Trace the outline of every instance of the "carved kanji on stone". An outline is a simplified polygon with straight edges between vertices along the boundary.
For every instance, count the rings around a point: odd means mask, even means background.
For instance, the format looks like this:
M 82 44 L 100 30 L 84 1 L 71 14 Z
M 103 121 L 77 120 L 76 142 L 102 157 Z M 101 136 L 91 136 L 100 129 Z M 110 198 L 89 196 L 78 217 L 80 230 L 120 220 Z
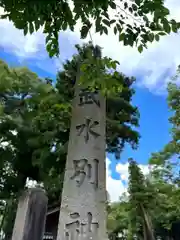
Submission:
M 65 227 L 65 232 L 66 240 L 78 240 L 79 236 L 81 235 L 85 236 L 85 239 L 87 239 L 93 234 L 97 234 L 97 229 L 98 231 L 99 226 L 98 222 L 93 222 L 93 218 L 92 213 L 88 212 L 87 215 L 87 221 L 85 222 L 81 222 L 80 219 L 80 214 L 76 212 L 71 214 L 70 213 L 70 218 L 74 220 L 66 224 Z
M 79 160 L 73 160 L 74 168 L 74 173 L 71 179 L 73 179 L 77 178 L 77 180 L 76 181 L 79 187 L 81 186 L 85 179 L 86 178 L 92 182 L 89 183 L 92 183 L 95 187 L 96 189 L 98 186 L 98 169 L 99 161 L 96 159 L 93 160 L 93 167 L 92 164 L 89 164 L 87 159 L 81 159 Z
M 79 100 L 79 106 L 81 106 L 87 104 L 91 104 L 95 103 L 99 108 L 100 106 L 100 101 L 97 99 L 98 95 L 98 91 L 92 92 L 87 89 L 82 89 L 80 93 L 79 94 L 80 99 Z
M 95 138 L 99 137 L 101 135 L 97 133 L 92 129 L 95 127 L 100 124 L 99 123 L 98 121 L 92 121 L 92 119 L 88 118 L 87 117 L 84 124 L 77 125 L 76 128 L 78 132 L 78 136 L 79 136 L 84 132 L 85 132 L 84 136 L 86 144 L 87 143 L 89 139 L 89 135 L 91 135 Z

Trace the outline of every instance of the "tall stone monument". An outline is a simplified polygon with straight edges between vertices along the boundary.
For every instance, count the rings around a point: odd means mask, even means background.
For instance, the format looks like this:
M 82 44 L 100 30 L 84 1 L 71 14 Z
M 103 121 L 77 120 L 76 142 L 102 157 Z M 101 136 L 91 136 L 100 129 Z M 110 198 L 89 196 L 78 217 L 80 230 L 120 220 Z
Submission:
M 23 193 L 19 200 L 18 208 L 17 210 L 15 222 L 13 231 L 12 240 L 41 240 L 43 239 L 45 223 L 46 218 L 46 214 L 48 199 L 43 189 L 37 188 L 30 188 Z
M 105 111 L 106 113 L 105 99 L 97 92 L 93 93 L 76 85 L 76 92 L 73 104 L 72 118 L 66 166 L 60 213 L 57 240 L 107 240 L 106 221 L 106 204 L 105 161 L 105 149 L 106 145 L 105 140 L 105 126 L 106 118 Z

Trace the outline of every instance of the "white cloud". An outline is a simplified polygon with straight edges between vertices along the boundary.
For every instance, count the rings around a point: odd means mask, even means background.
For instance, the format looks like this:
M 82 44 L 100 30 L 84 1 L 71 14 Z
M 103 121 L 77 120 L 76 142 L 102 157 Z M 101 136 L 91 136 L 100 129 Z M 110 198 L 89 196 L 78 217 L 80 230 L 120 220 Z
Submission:
M 107 157 L 106 159 L 106 185 L 108 193 L 109 193 L 111 202 L 115 202 L 119 200 L 120 196 L 124 193 L 127 193 L 128 181 L 128 176 L 129 176 L 128 172 L 128 168 L 129 164 L 127 163 L 118 163 L 116 166 L 116 172 L 119 173 L 119 179 L 117 180 L 113 179 L 111 175 L 110 165 L 110 161 Z M 140 164 L 138 165 L 142 171 L 145 175 L 149 173 L 149 169 L 148 165 L 142 165 Z
M 123 164 L 122 163 L 118 163 L 116 166 L 116 172 L 120 174 L 121 181 L 122 180 L 126 180 L 124 181 L 128 182 L 129 173 L 128 172 L 129 163 L 128 162 Z M 140 164 L 138 165 L 141 170 L 143 173 L 145 175 L 149 173 L 149 167 L 148 165 L 144 165 Z
M 19 30 L 14 27 L 13 23 L 5 19 L 1 20 L 0 21 L 0 31 L 1 33 L 0 44 L 3 48 L 8 50 L 15 54 L 17 56 L 21 58 L 28 58 L 34 56 L 39 50 L 40 49 L 40 45 L 44 44 L 44 37 L 41 32 L 42 31 L 39 31 L 35 34 L 24 36 L 23 31 Z M 1 13 L 2 13 L 2 9 L 1 7 L 0 12 Z
M 138 86 L 147 88 L 154 93 L 164 93 L 167 83 L 170 79 L 170 76 L 174 74 L 177 66 L 180 64 L 180 50 L 179 46 L 180 38 L 180 34 L 173 34 L 161 38 L 159 43 L 155 42 L 148 46 L 150 47 L 141 54 L 139 54 L 136 48 L 126 47 L 119 43 L 117 37 L 110 29 L 108 36 L 91 33 L 94 44 L 97 44 L 103 47 L 103 54 L 118 60 L 121 64 L 119 69 L 126 74 L 138 77 Z M 17 29 L 7 20 L 0 20 L 0 33 L 1 31 L 0 46 L 12 52 L 22 60 L 34 57 L 37 59 L 36 64 L 41 66 L 43 69 L 43 60 L 47 59 L 47 55 L 44 50 L 45 46 L 44 43 L 45 37 L 41 31 L 31 35 L 23 36 L 23 32 Z M 79 24 L 78 24 L 74 33 L 67 32 L 62 34 L 62 35 L 66 44 L 66 50 L 63 45 L 62 49 L 65 52 L 69 51 L 68 47 L 72 49 L 72 45 L 75 42 L 70 39 L 80 39 Z M 180 20 L 179 10 L 180 12 L 180 4 L 179 0 L 167 0 L 165 4 L 169 7 L 172 16 L 178 20 Z M 68 52 L 66 57 L 70 57 L 72 53 Z M 58 60 L 54 60 L 54 64 L 55 66 Z M 60 46 L 62 45 L 61 36 L 60 38 Z M 91 40 L 89 36 L 86 40 L 87 41 Z M 50 71 L 57 69 L 57 66 Z M 47 63 L 45 67 L 47 71 Z
M 106 159 L 106 187 L 110 197 L 110 201 L 113 202 L 118 201 L 120 196 L 125 192 L 127 192 L 127 187 L 125 187 L 122 181 L 120 180 L 122 179 L 116 180 L 111 177 L 110 163 L 110 161 L 107 157 Z

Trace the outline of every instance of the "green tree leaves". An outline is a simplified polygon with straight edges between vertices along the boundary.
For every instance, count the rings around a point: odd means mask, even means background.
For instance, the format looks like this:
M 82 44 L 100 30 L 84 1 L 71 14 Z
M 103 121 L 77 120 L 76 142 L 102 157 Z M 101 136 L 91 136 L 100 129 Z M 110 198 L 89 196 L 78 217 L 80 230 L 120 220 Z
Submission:
M 9 143 L 4 147 L 0 144 L 0 198 L 6 200 L 12 196 L 16 199 L 19 192 L 24 187 L 27 177 L 44 183 L 45 188 L 48 194 L 49 204 L 58 200 L 62 189 L 63 177 L 65 165 L 70 128 L 71 116 L 71 106 L 74 93 L 74 87 L 78 66 L 81 61 L 86 62 L 92 54 L 99 58 L 99 64 L 102 59 L 101 67 L 105 66 L 108 68 L 116 69 L 117 62 L 107 58 L 101 58 L 101 50 L 97 47 L 95 48 L 91 45 L 77 46 L 78 54 L 64 64 L 64 69 L 58 73 L 56 85 L 52 86 L 50 79 L 39 79 L 36 74 L 25 68 L 10 68 L 2 61 L 0 61 L 0 105 L 3 109 L 0 113 L 0 141 Z M 139 136 L 138 132 L 133 130 L 132 126 L 138 126 L 138 122 L 139 116 L 137 108 L 130 103 L 134 92 L 132 85 L 135 79 L 126 77 L 116 71 L 107 75 L 108 87 L 105 83 L 106 87 L 112 88 L 113 80 L 117 87 L 114 96 L 108 94 L 106 112 L 107 110 L 107 124 L 106 135 L 107 151 L 112 152 L 121 153 L 126 143 L 129 143 L 133 148 L 137 147 Z M 5 215 L 5 222 L 3 229 L 8 237 L 11 232 L 11 224 L 13 221 L 8 220 L 13 216 L 12 211 Z M 104 77 L 105 72 L 102 71 Z M 100 71 L 105 69 L 98 69 Z
M 167 237 L 170 239 L 179 239 L 179 234 L 176 228 L 179 228 L 179 219 L 180 211 L 179 207 L 180 199 L 180 191 L 179 187 L 168 180 L 165 179 L 165 175 L 156 174 L 163 171 L 160 169 L 154 168 L 148 175 L 144 176 L 141 170 L 135 161 L 134 162 L 131 158 L 129 166 L 129 186 L 128 190 L 129 194 L 125 199 L 121 198 L 119 202 L 111 204 L 108 209 L 108 228 L 110 239 L 114 238 L 119 240 L 126 239 L 164 239 Z M 125 236 L 121 236 L 124 231 Z M 132 237 L 136 235 L 136 238 Z
M 98 47 L 96 49 L 91 45 L 86 45 L 82 47 L 77 46 L 78 54 L 74 56 L 71 61 L 67 61 L 64 65 L 64 70 L 58 74 L 57 82 L 54 88 L 49 79 L 41 80 L 33 73 L 25 68 L 9 68 L 4 62 L 0 62 L 0 103 L 1 107 L 0 122 L 0 140 L 9 143 L 8 147 L 4 148 L 0 145 L 0 152 L 1 156 L 0 163 L 0 171 L 3 183 L 0 191 L 0 195 L 7 196 L 13 192 L 16 192 L 23 188 L 26 178 L 29 177 L 35 180 L 44 182 L 47 189 L 51 190 L 50 182 L 55 181 L 59 178 L 64 171 L 64 164 L 66 159 L 67 147 L 69 136 L 71 116 L 71 104 L 74 92 L 74 85 L 79 64 L 81 61 L 89 63 L 89 56 L 93 55 L 97 57 L 98 63 L 101 67 L 98 71 L 105 77 L 105 81 L 98 78 L 98 84 L 105 89 L 108 96 L 107 103 L 107 150 L 113 152 L 122 151 L 126 142 L 135 147 L 138 145 L 139 135 L 131 126 L 138 126 L 138 122 L 139 116 L 137 108 L 131 105 L 131 99 L 134 92 L 132 85 L 135 79 L 126 77 L 115 70 L 118 62 L 107 58 L 101 58 L 101 52 Z M 114 69 L 112 73 L 106 73 L 102 67 Z M 109 89 L 113 89 L 114 95 L 108 95 Z M 56 146 L 54 152 L 50 152 L 53 146 Z M 55 186 L 60 192 L 61 185 Z M 97 86 L 96 81 L 89 86 Z M 5 167 L 9 163 L 9 172 Z M 92 57 L 92 64 L 97 62 Z M 26 164 L 23 163 L 22 159 L 26 159 Z M 96 72 L 99 69 L 95 68 Z
M 168 99 L 167 97 L 169 108 L 172 113 L 171 117 L 168 119 L 171 124 L 171 139 L 169 143 L 165 145 L 161 151 L 156 153 L 152 153 L 149 163 L 152 164 L 153 168 L 152 174 L 154 181 L 155 179 L 154 185 L 157 184 L 156 187 L 159 192 L 158 196 L 156 200 L 157 206 L 154 210 L 155 211 L 154 216 L 156 216 L 155 223 L 158 223 L 162 231 L 163 227 L 166 230 L 163 237 L 167 236 L 168 233 L 172 238 L 170 230 L 174 229 L 174 222 L 178 220 L 179 222 L 179 208 L 177 208 L 177 198 L 180 198 L 180 177 L 179 173 L 180 169 L 179 167 L 180 145 L 179 141 L 180 137 L 180 132 L 179 128 L 180 122 L 180 113 L 179 109 L 180 103 L 180 88 L 176 81 L 179 77 L 179 69 L 178 67 L 176 75 L 172 78 L 172 82 L 169 83 L 167 88 L 168 92 Z M 177 237 L 175 231 L 172 235 Z M 164 212 L 164 214 L 161 213 Z M 165 213 L 168 212 L 168 214 Z
M 160 38 L 158 34 L 155 35 L 155 40 L 158 41 L 159 41 Z
M 109 4 L 112 9 L 116 9 L 116 3 L 115 5 L 114 1 L 110 1 Z
M 102 20 L 102 21 L 106 26 L 110 27 L 111 24 L 109 20 L 105 19 Z
M 60 119 L 60 111 L 63 115 L 63 109 L 59 110 L 55 108 L 55 104 L 58 104 L 59 100 L 51 85 L 38 79 L 37 75 L 25 68 L 16 68 L 14 69 L 10 69 L 6 76 L 2 76 L 7 82 L 0 81 L 0 89 L 2 90 L 0 96 L 0 101 L 2 108 L 0 116 L 0 138 L 1 142 L 7 142 L 9 147 L 4 147 L 0 144 L 1 158 L 0 169 L 3 173 L 1 178 L 3 190 L 1 188 L 0 195 L 4 191 L 10 194 L 23 188 L 27 177 L 33 178 L 35 180 L 39 181 L 45 173 L 48 174 L 48 169 L 46 169 L 45 162 L 51 155 L 53 162 L 53 155 L 50 151 L 51 146 L 55 140 L 55 129 L 59 132 L 62 122 Z M 41 150 L 40 152 L 42 155 L 46 148 L 49 148 L 48 156 L 44 157 L 38 156 L 38 162 L 34 161 L 37 150 Z M 56 126 L 54 126 L 55 121 L 52 117 L 55 112 L 57 120 Z M 45 113 L 47 121 L 44 123 L 43 115 L 45 118 Z M 26 164 L 22 163 L 22 159 L 26 159 Z M 51 132 L 52 127 L 56 128 Z M 5 167 L 9 165 L 9 170 Z M 46 105 L 46 109 L 42 107 Z M 66 116 L 65 111 L 63 116 Z M 41 174 L 39 168 L 42 171 Z
M 170 33 L 171 29 L 171 27 L 167 19 L 163 18 L 165 19 L 162 19 L 162 21 L 163 27 L 166 33 Z
M 178 163 L 179 162 L 180 148 L 180 141 L 179 143 L 180 135 L 180 131 L 179 127 L 180 123 L 180 88 L 176 81 L 179 77 L 179 69 L 178 67 L 176 75 L 172 78 L 172 82 L 169 83 L 167 88 L 168 92 L 168 102 L 169 108 L 172 113 L 172 115 L 169 119 L 169 121 L 172 127 L 171 128 L 171 139 L 169 143 L 165 145 L 163 149 L 159 152 L 155 153 L 153 153 L 150 159 L 150 164 L 157 166 L 161 166 L 162 167 L 162 171 L 158 171 L 159 174 L 164 176 L 165 179 L 168 179 L 179 186 L 180 186 L 180 177 L 178 174 L 174 174 L 180 170 Z
M 87 82 L 87 79 L 81 78 L 81 82 L 92 89 L 97 88 L 104 89 L 104 94 L 108 95 L 107 100 L 107 151 L 114 152 L 121 152 L 126 141 L 132 146 L 136 147 L 138 143 L 139 136 L 137 132 L 132 130 L 127 124 L 134 124 L 138 127 L 138 113 L 137 108 L 133 107 L 130 102 L 132 96 L 134 92 L 131 87 L 134 81 L 134 78 L 127 78 L 115 70 L 118 63 L 117 61 L 113 61 L 109 58 L 100 58 L 101 54 L 101 51 L 99 51 L 99 47 L 94 48 L 92 44 L 86 44 L 81 47 L 77 44 L 78 55 L 73 55 L 72 61 L 68 61 L 64 66 L 65 71 L 60 72 L 58 79 L 57 86 L 60 92 L 62 87 L 61 84 L 63 79 L 63 84 L 66 84 L 66 91 L 71 93 L 71 96 L 73 96 L 73 89 L 74 83 L 71 81 L 75 82 L 77 70 L 78 70 L 79 62 L 83 62 L 81 69 L 84 73 L 84 70 L 89 78 Z M 112 131 L 115 134 L 111 135 Z M 121 126 L 118 124 L 122 122 Z M 126 112 L 126 115 L 122 114 Z M 105 67 L 107 71 L 104 70 Z M 98 68 L 96 67 L 98 64 Z M 133 114 L 135 117 L 134 119 Z
M 88 33 L 89 29 L 87 25 L 84 25 L 81 30 L 81 36 L 84 40 L 86 38 Z
M 143 50 L 143 46 L 141 45 L 139 47 L 138 45 L 138 50 L 141 54 Z
M 148 42 L 155 41 L 152 38 L 152 34 L 156 35 L 160 31 L 164 33 L 177 32 L 180 26 L 175 20 L 169 20 L 169 10 L 164 5 L 164 1 L 157 1 L 135 0 L 130 3 L 124 0 L 123 0 L 121 5 L 117 4 L 114 0 L 103 0 L 105 1 L 97 0 L 93 1 L 93 4 L 84 0 L 80 2 L 73 0 L 73 8 L 68 2 L 53 0 L 49 2 L 33 1 L 25 0 L 20 2 L 16 0 L 8 0 L 0 2 L 0 7 L 3 7 L 6 13 L 0 17 L 3 18 L 8 18 L 13 21 L 15 26 L 20 29 L 23 29 L 25 36 L 28 32 L 31 34 L 35 31 L 37 31 L 44 26 L 44 33 L 48 34 L 46 44 L 50 57 L 52 57 L 59 54 L 59 49 L 58 36 L 59 32 L 69 30 L 74 31 L 74 27 L 79 19 L 81 23 L 81 38 L 86 38 L 87 34 L 91 29 L 93 21 L 95 22 L 96 32 L 108 34 L 108 28 L 111 28 L 112 24 L 120 22 L 120 27 L 114 28 L 114 34 L 120 36 L 123 29 L 125 36 L 123 39 L 123 44 L 128 46 L 141 46 L 146 47 Z M 129 31 L 128 23 L 133 21 L 131 31 Z M 108 7 L 110 7 L 112 11 L 111 18 L 108 13 Z M 149 14 L 153 16 L 153 21 L 148 18 Z M 157 30 L 161 24 L 161 29 Z M 122 42 L 121 38 L 118 39 Z

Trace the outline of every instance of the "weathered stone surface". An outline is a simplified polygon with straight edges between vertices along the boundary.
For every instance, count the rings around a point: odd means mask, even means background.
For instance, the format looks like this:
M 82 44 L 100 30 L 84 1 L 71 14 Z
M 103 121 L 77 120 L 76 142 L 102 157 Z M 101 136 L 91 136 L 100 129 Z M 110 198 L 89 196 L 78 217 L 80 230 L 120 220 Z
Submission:
M 86 240 L 91 239 L 96 240 L 107 239 L 106 224 L 106 204 L 105 163 L 105 99 L 98 94 L 93 95 L 83 93 L 77 90 L 73 105 L 72 119 L 66 167 L 62 197 L 62 200 L 60 213 L 57 240 Z
M 14 226 L 12 240 L 42 240 L 43 238 L 45 221 L 46 217 L 46 213 L 48 200 L 46 195 L 44 191 L 42 189 L 38 188 L 32 188 L 24 192 L 24 194 L 20 197 Z

